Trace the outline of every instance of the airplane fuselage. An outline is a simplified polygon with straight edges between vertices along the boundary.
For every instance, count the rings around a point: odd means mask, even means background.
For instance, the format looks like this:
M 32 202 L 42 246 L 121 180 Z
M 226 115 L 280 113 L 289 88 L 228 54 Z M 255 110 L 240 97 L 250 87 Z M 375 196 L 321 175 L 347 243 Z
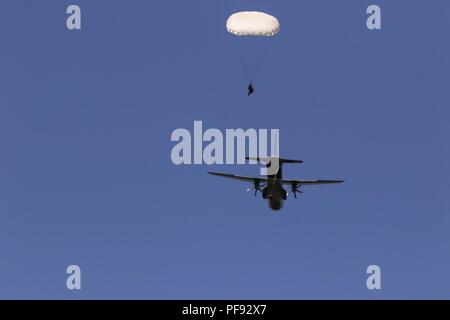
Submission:
M 276 175 L 268 176 L 267 183 L 266 187 L 262 190 L 262 194 L 263 198 L 268 200 L 269 207 L 275 211 L 281 210 L 283 207 L 283 203 L 287 198 L 287 194 L 286 190 L 282 187 L 282 170 L 281 165 Z

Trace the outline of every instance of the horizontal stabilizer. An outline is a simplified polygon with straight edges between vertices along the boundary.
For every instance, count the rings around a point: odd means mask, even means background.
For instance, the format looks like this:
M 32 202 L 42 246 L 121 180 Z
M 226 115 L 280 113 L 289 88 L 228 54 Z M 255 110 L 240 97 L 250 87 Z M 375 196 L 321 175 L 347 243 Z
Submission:
M 302 160 L 298 160 L 286 159 L 274 157 L 246 157 L 247 160 L 251 160 L 261 162 L 266 164 L 272 161 L 273 160 L 278 159 L 280 165 L 281 164 L 289 163 L 292 164 L 300 164 L 304 162 Z
M 312 185 L 316 185 L 335 184 L 342 183 L 345 181 L 341 180 L 299 180 L 287 179 L 283 179 L 282 182 L 283 184 L 288 185 L 297 186 Z

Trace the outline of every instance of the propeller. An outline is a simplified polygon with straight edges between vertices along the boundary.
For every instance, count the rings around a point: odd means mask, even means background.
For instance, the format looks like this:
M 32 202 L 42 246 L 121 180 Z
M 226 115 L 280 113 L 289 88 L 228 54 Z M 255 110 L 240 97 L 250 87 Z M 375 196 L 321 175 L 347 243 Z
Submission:
M 301 185 L 296 185 L 298 184 L 293 183 L 291 187 L 291 189 L 294 195 L 294 198 L 297 199 L 297 193 L 303 194 L 303 191 L 300 190 Z
M 260 191 L 262 192 L 261 186 L 259 181 L 255 181 L 254 184 L 254 186 L 247 189 L 246 191 L 249 192 L 252 190 L 256 191 L 254 193 L 255 198 L 257 196 L 257 192 Z

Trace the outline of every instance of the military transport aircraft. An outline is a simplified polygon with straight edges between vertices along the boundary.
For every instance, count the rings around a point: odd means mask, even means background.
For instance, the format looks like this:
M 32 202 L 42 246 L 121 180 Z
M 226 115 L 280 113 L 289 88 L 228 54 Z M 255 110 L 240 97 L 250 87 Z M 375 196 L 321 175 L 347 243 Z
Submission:
M 295 198 L 297 198 L 297 193 L 303 193 L 299 188 L 305 185 L 312 185 L 333 184 L 345 182 L 342 180 L 302 180 L 282 179 L 282 165 L 286 163 L 294 164 L 304 163 L 300 160 L 292 160 L 273 157 L 267 158 L 251 158 L 247 157 L 246 160 L 255 160 L 266 164 L 267 168 L 271 168 L 272 162 L 276 170 L 276 165 L 278 161 L 278 169 L 274 172 L 268 172 L 269 174 L 265 177 L 249 177 L 223 173 L 213 172 L 208 172 L 209 174 L 222 177 L 243 181 L 252 182 L 253 186 L 246 191 L 255 190 L 255 198 L 258 191 L 261 191 L 263 198 L 268 200 L 269 206 L 272 210 L 277 211 L 283 208 L 283 201 L 287 199 L 288 194 L 282 185 L 286 185 L 290 186 Z

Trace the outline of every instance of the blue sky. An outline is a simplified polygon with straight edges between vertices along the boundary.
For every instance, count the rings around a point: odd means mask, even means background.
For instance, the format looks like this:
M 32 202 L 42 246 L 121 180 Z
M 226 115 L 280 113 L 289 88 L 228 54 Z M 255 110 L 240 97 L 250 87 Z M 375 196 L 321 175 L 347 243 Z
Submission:
M 3 0 L 0 12 L 0 298 L 125 299 L 313 299 L 450 298 L 450 243 L 449 159 L 450 43 L 448 39 L 450 2 L 446 1 L 349 1 L 314 0 L 292 1 L 175 1 L 113 0 L 41 1 Z M 285 177 L 307 179 L 345 179 L 344 185 L 306 188 L 298 200 L 288 199 L 282 212 L 273 214 L 265 202 L 245 192 L 248 184 L 207 176 L 208 169 L 257 176 L 259 166 L 174 166 L 170 160 L 172 130 L 179 128 L 192 128 L 194 120 L 202 120 L 205 128 L 280 128 L 280 150 L 283 157 L 303 159 L 305 164 L 284 168 Z M 272 43 L 263 43 L 267 50 L 234 41 L 224 28 L 226 17 L 237 10 L 266 10 L 281 19 L 282 31 Z M 261 65 L 254 80 L 257 92 L 250 99 L 246 96 L 247 79 L 240 63 L 240 56 Z M 82 6 L 82 31 L 71 32 L 65 28 L 66 8 L 72 2 Z M 72 263 L 82 267 L 82 291 L 67 291 L 65 268 Z M 383 10 L 381 31 L 366 30 L 366 7 L 378 3 Z M 366 267 L 372 264 L 380 265 L 382 272 L 382 291 L 369 291 L 366 287 Z

